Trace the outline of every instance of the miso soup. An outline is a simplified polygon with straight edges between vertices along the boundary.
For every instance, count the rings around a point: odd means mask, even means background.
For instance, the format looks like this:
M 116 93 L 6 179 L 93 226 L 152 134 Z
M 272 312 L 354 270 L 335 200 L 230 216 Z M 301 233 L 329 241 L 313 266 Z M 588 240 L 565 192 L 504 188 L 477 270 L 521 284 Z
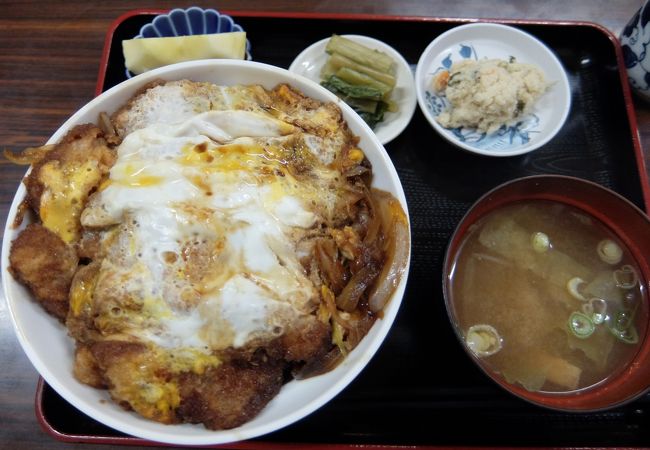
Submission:
M 638 351 L 640 336 L 644 336 L 648 311 L 640 270 L 627 248 L 604 224 L 576 208 L 555 202 L 539 200 L 515 203 L 491 212 L 471 227 L 457 253 L 449 282 L 451 299 L 460 333 L 469 350 L 490 370 L 499 374 L 509 383 L 518 384 L 531 391 L 562 392 L 584 389 L 602 382 L 620 372 Z

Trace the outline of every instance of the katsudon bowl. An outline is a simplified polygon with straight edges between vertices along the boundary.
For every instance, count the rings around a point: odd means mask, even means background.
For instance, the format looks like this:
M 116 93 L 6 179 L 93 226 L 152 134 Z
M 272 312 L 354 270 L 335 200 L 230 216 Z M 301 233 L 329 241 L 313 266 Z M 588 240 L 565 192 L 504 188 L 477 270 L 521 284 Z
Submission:
M 253 419 L 234 429 L 213 432 L 200 425 L 166 425 L 148 420 L 123 409 L 111 400 L 107 391 L 92 388 L 77 381 L 72 375 L 74 343 L 64 326 L 43 310 L 31 296 L 27 289 L 16 281 L 8 271 L 10 246 L 29 218 L 25 218 L 22 225 L 15 227 L 14 220 L 26 195 L 25 187 L 21 182 L 12 204 L 5 229 L 2 251 L 2 278 L 10 315 L 18 339 L 29 359 L 46 382 L 66 400 L 88 416 L 112 428 L 136 437 L 163 443 L 189 445 L 213 445 L 249 439 L 274 431 L 298 421 L 325 404 L 347 386 L 364 368 L 379 348 L 389 331 L 398 311 L 404 291 L 408 273 L 408 258 L 400 280 L 380 316 L 359 344 L 339 365 L 329 372 L 306 379 L 290 381 L 283 385 L 278 395 Z M 359 146 L 373 165 L 373 186 L 391 193 L 408 215 L 404 193 L 395 169 L 388 155 L 370 128 L 346 105 L 325 89 L 310 80 L 276 67 L 249 61 L 205 60 L 176 64 L 151 71 L 128 80 L 102 94 L 80 109 L 54 133 L 49 142 L 56 143 L 75 125 L 89 122 L 96 123 L 100 113 L 114 111 L 148 83 L 159 79 L 205 81 L 223 85 L 246 84 L 260 84 L 269 89 L 280 83 L 287 83 L 313 98 L 338 104 L 352 132 L 359 137 Z
M 600 411 L 630 402 L 645 393 L 650 385 L 650 359 L 648 281 L 650 277 L 650 220 L 644 212 L 622 196 L 598 184 L 578 178 L 555 175 L 543 175 L 516 179 L 498 186 L 476 201 L 460 222 L 450 240 L 444 264 L 443 290 L 448 314 L 455 333 L 468 356 L 484 373 L 505 390 L 533 404 L 557 410 L 576 412 Z

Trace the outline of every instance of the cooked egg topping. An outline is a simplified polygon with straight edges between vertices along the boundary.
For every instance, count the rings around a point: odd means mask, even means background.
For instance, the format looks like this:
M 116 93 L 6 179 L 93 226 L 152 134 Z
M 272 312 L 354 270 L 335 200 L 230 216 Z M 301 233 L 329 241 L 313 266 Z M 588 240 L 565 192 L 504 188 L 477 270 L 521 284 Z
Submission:
M 226 110 L 205 112 L 175 125 L 153 124 L 128 134 L 118 149 L 118 157 L 109 177 L 84 211 L 81 222 L 87 227 L 114 227 L 102 241 L 106 252 L 95 287 L 96 310 L 102 311 L 97 321 L 105 334 L 126 334 L 165 348 L 197 348 L 207 351 L 242 346 L 254 339 L 269 339 L 280 335 L 298 317 L 312 312 L 318 306 L 318 291 L 306 275 L 297 255 L 296 244 L 305 233 L 319 223 L 319 217 L 334 208 L 336 172 L 314 156 L 318 151 L 318 138 L 303 133 L 292 125 L 258 112 Z

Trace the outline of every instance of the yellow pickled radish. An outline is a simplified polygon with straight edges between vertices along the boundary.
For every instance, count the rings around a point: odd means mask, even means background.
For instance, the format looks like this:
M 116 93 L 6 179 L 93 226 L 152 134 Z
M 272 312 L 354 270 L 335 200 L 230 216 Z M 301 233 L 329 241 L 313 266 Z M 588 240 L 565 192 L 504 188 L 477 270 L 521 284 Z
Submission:
M 122 42 L 125 64 L 130 73 L 139 74 L 155 68 L 183 61 L 218 58 L 227 59 L 245 59 L 246 53 L 246 32 L 231 32 L 225 33 L 171 37 L 131 39 Z

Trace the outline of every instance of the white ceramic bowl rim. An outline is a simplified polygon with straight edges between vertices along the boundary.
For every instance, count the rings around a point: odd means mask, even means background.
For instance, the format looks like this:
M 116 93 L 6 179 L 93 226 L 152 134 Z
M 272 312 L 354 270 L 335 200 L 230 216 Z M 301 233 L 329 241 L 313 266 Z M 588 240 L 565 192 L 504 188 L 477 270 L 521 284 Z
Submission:
M 49 385 L 66 400 L 84 413 L 108 426 L 128 434 L 153 441 L 186 445 L 213 445 L 249 439 L 280 429 L 306 416 L 326 403 L 347 386 L 361 371 L 376 352 L 387 335 L 399 309 L 408 276 L 408 266 L 391 300 L 385 308 L 383 318 L 378 320 L 358 346 L 337 368 L 325 374 L 305 380 L 289 382 L 258 416 L 240 427 L 231 430 L 215 431 L 207 430 L 201 425 L 165 425 L 144 419 L 134 413 L 125 411 L 110 401 L 107 391 L 94 389 L 77 382 L 72 376 L 73 343 L 65 328 L 33 301 L 25 288 L 14 280 L 8 271 L 8 257 L 11 243 L 20 230 L 13 227 L 12 223 L 25 194 L 25 188 L 21 182 L 8 214 L 2 249 L 2 273 L 3 287 L 10 317 L 19 342 L 33 365 Z M 48 143 L 58 142 L 69 129 L 78 123 L 94 122 L 101 111 L 111 112 L 124 103 L 142 86 L 156 79 L 210 81 L 220 84 L 263 84 L 267 89 L 285 81 L 307 95 L 325 101 L 337 102 L 352 131 L 360 137 L 360 144 L 373 166 L 375 175 L 373 185 L 390 192 L 397 198 L 408 216 L 405 196 L 396 171 L 385 150 L 369 127 L 345 104 L 328 91 L 312 81 L 283 69 L 256 62 L 231 60 L 201 60 L 185 62 L 156 69 L 134 77 L 114 87 L 92 100 L 73 115 L 53 134 Z
M 415 79 L 417 99 L 421 110 L 434 129 L 449 142 L 465 150 L 482 155 L 499 157 L 520 155 L 537 149 L 549 142 L 562 128 L 569 114 L 571 105 L 571 91 L 567 75 L 562 65 L 554 53 L 541 41 L 527 32 L 512 26 L 489 22 L 480 22 L 457 26 L 442 33 L 429 44 L 420 57 L 416 70 Z M 454 136 L 453 132 L 441 126 L 427 106 L 425 97 L 427 89 L 425 79 L 434 61 L 438 59 L 452 44 L 458 44 L 464 40 L 463 35 L 474 36 L 465 38 L 469 41 L 481 39 L 481 32 L 489 37 L 491 42 L 495 41 L 494 34 L 499 36 L 499 43 L 510 49 L 519 49 L 517 59 L 521 62 L 527 62 L 535 64 L 543 70 L 552 84 L 550 90 L 537 103 L 547 102 L 549 113 L 549 124 L 542 127 L 537 136 L 533 136 L 527 143 L 497 150 L 480 148 L 464 143 Z M 534 51 L 540 60 L 530 60 L 525 57 Z M 508 57 L 503 50 L 502 58 Z M 493 45 L 492 50 L 496 52 L 497 47 Z M 549 70 L 554 76 L 548 77 Z M 486 55 L 491 58 L 498 56 Z M 554 98 L 550 99 L 551 94 Z

